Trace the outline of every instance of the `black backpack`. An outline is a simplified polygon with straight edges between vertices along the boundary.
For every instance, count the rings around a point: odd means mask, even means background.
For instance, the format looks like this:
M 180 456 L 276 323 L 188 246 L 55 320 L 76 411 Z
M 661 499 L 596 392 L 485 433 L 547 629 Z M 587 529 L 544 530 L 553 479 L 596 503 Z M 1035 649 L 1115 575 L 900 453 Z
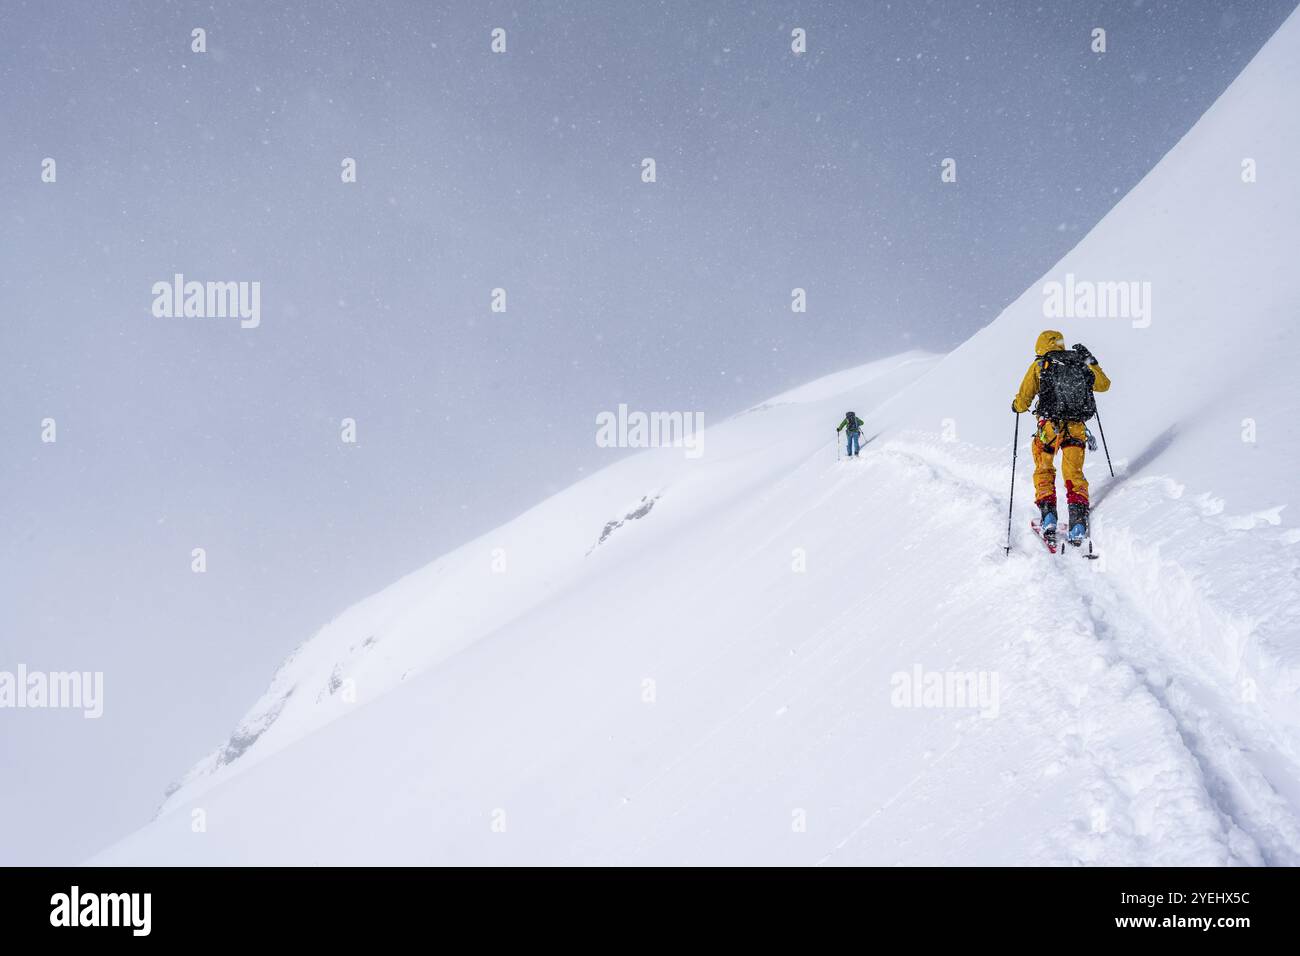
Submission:
M 845 420 L 847 424 L 847 430 L 850 432 L 858 431 L 862 422 L 851 410 L 845 414 Z
M 1093 393 L 1094 377 L 1093 372 L 1082 355 L 1075 351 L 1058 350 L 1044 354 L 1037 359 L 1040 369 L 1038 400 L 1035 412 L 1038 417 L 1058 422 L 1086 422 L 1096 414 L 1096 407 Z

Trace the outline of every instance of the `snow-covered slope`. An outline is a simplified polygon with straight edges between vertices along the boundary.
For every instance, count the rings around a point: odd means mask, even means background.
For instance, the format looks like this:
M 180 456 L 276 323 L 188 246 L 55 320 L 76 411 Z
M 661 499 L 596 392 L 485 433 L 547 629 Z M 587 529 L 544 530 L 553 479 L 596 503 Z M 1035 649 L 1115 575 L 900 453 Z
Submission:
M 1300 149 L 1300 124 L 1288 101 L 1300 82 L 1300 17 L 1293 15 L 1216 105 L 1078 247 L 977 336 L 941 360 L 915 353 L 840 373 L 780 396 L 707 431 L 700 459 L 669 448 L 628 457 L 347 611 L 294 653 L 226 746 L 195 767 L 144 829 L 95 859 L 103 863 L 1300 863 L 1300 534 L 1286 522 L 1297 452 L 1294 313 L 1300 304 L 1300 189 L 1286 164 Z M 1040 330 L 1051 326 L 1092 347 L 1116 384 L 1099 402 L 1118 478 L 1099 452 L 1090 456 L 1099 562 L 1049 556 L 1029 534 L 1028 417 L 1023 417 L 1013 553 L 1003 556 L 1014 392 Z M 1150 318 L 1044 318 L 1043 284 L 1069 276 L 1086 282 L 1150 282 Z M 850 406 L 868 419 L 862 459 L 837 462 L 829 431 Z M 979 693 L 973 702 L 955 695 L 964 674 Z M 1242 182 L 1242 160 L 1254 160 L 1258 182 Z M 204 810 L 206 832 L 193 830 L 193 810 Z

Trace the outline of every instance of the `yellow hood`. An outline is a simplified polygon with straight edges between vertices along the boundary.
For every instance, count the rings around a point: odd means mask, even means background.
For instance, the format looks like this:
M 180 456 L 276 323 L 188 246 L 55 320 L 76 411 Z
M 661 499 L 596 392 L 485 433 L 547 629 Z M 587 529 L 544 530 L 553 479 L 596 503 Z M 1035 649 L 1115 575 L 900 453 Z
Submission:
M 1061 332 L 1053 330 L 1044 330 L 1038 337 L 1036 344 L 1036 355 L 1041 356 L 1052 351 L 1062 350 L 1065 348 L 1063 335 Z

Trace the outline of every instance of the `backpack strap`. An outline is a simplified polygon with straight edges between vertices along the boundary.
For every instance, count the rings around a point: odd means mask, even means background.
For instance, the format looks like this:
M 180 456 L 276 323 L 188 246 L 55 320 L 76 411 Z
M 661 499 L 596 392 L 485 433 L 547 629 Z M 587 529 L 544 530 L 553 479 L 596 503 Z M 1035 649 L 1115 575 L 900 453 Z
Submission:
M 1051 424 L 1054 431 L 1054 440 L 1051 445 L 1044 444 L 1055 451 L 1070 447 L 1086 447 L 1086 441 L 1071 435 L 1069 429 L 1071 422 L 1067 420 L 1054 421 L 1044 420 Z M 1088 433 L 1085 426 L 1085 435 Z

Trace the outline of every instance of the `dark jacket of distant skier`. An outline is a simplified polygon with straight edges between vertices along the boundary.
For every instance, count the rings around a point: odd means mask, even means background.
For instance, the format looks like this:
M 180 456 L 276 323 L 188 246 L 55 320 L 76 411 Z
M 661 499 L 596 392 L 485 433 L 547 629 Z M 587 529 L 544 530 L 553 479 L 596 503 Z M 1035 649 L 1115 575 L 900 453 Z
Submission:
M 1054 536 L 1057 524 L 1054 455 L 1060 450 L 1069 510 L 1069 537 L 1072 542 L 1082 541 L 1088 530 L 1089 488 L 1083 471 L 1086 448 L 1097 448 L 1085 423 L 1097 413 L 1092 392 L 1106 392 L 1112 383 L 1089 350 L 1079 343 L 1066 351 L 1062 332 L 1048 329 L 1039 335 L 1036 344 L 1036 357 L 1029 367 L 1012 402 L 1012 410 L 1017 413 L 1028 411 L 1036 396 L 1038 401 L 1033 411 L 1039 422 L 1033 444 L 1035 499 L 1040 509 L 1042 530 Z
M 863 422 L 853 411 L 848 411 L 842 421 L 837 427 L 837 433 L 846 429 L 847 447 L 847 454 L 851 457 L 860 455 L 860 433 Z

